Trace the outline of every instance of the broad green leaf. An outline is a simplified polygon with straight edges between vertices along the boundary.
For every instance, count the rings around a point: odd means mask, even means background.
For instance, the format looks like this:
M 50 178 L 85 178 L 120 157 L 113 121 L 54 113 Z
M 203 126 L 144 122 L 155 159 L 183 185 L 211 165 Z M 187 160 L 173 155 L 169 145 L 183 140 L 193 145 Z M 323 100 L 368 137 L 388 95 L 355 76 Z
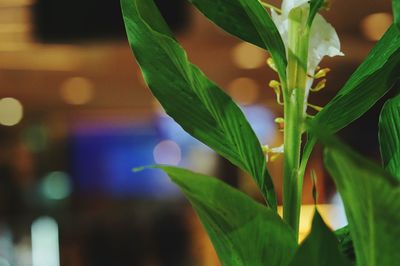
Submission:
M 258 0 L 188 0 L 192 3 L 207 17 L 217 25 L 229 33 L 238 37 L 243 40 L 244 40 L 269 51 L 273 58 L 279 74 L 282 79 L 285 79 L 286 75 L 286 66 L 287 64 L 285 48 L 278 30 L 267 11 L 261 5 Z
M 316 115 L 315 120 L 321 126 L 332 133 L 336 132 L 355 120 L 365 113 L 370 108 L 391 88 L 395 81 L 399 79 L 400 73 L 398 69 L 400 66 L 400 29 L 392 25 L 382 38 L 372 50 L 369 54 L 367 58 L 351 77 L 345 85 L 334 98 L 321 112 Z
M 315 212 L 313 220 L 311 233 L 307 237 L 298 249 L 290 265 L 291 266 L 345 266 L 350 264 L 341 252 L 339 248 L 339 243 L 335 235 L 327 226 L 324 222 L 317 210 Z
M 310 11 L 307 23 L 310 28 L 312 24 L 316 15 L 318 12 L 322 7 L 325 1 L 326 0 L 310 0 Z
M 339 229 L 335 231 L 335 234 L 339 242 L 339 247 L 341 252 L 353 263 L 355 262 L 355 255 L 354 250 L 353 243 L 348 226 Z
M 384 167 L 394 176 L 400 179 L 400 94 L 398 96 L 392 99 L 387 101 L 384 106 L 380 115 L 379 126 L 379 134 L 381 153 L 383 161 Z
M 394 19 L 395 24 L 399 27 L 400 25 L 400 0 L 392 0 L 392 4 Z
M 122 0 L 121 4 L 129 42 L 139 64 L 146 82 L 167 113 L 190 134 L 206 144 L 235 164 L 252 175 L 270 206 L 276 209 L 276 199 L 272 181 L 266 169 L 265 157 L 262 151 L 261 146 L 255 134 L 238 106 L 233 102 L 231 98 L 206 77 L 198 68 L 189 62 L 186 54 L 182 47 L 176 42 L 154 3 L 153 0 Z
M 256 202 L 243 193 L 231 187 L 217 179 L 191 172 L 180 168 L 160 166 L 180 188 L 191 203 L 205 228 L 212 242 L 222 264 L 228 266 L 257 266 L 272 265 L 270 266 L 288 265 L 296 249 L 297 245 L 293 232 L 289 226 L 285 224 L 279 216 L 270 209 Z
M 336 183 L 336 186 L 342 197 L 349 223 L 349 228 L 353 241 L 357 265 L 366 266 L 397 265 L 400 260 L 400 254 L 398 251 L 398 242 L 400 238 L 400 182 L 380 167 L 363 158 L 347 147 L 333 139 L 328 139 L 323 136 L 319 136 L 327 147 L 325 150 L 325 165 Z

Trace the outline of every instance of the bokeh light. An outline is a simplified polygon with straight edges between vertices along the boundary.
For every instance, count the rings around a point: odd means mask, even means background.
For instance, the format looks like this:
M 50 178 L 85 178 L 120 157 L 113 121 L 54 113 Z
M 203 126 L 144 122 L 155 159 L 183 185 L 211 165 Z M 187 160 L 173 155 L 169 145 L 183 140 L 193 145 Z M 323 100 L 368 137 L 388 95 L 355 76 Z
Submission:
M 66 103 L 74 105 L 81 105 L 85 104 L 89 102 L 93 99 L 94 93 L 94 85 L 92 81 L 86 78 L 82 77 L 75 77 L 67 79 L 61 86 L 60 89 L 60 94 L 62 98 Z
M 59 248 L 58 225 L 56 221 L 52 218 L 48 217 L 41 217 L 34 221 L 31 227 L 32 249 L 32 254 L 33 266 L 59 266 L 60 264 Z
M 368 39 L 372 41 L 376 41 L 380 39 L 390 26 L 391 26 L 393 19 L 392 15 L 388 13 L 375 13 L 365 17 L 361 23 L 361 27 L 364 35 Z
M 22 120 L 23 116 L 23 107 L 21 103 L 16 99 L 15 98 L 7 97 L 8 98 L 4 98 L 0 99 L 0 124 L 6 126 L 13 126 L 17 124 Z
M 0 266 L 10 266 L 11 264 L 10 265 L 9 261 L 2 257 L 0 257 Z
M 48 144 L 48 134 L 47 130 L 44 126 L 40 125 L 32 125 L 28 127 L 23 131 L 22 135 L 24 142 L 32 152 L 39 152 L 44 151 Z
M 235 65 L 240 68 L 245 69 L 255 69 L 261 67 L 265 64 L 267 57 L 267 56 L 266 52 L 262 50 L 262 49 L 250 44 L 245 42 L 241 42 L 234 47 L 232 51 L 232 58 Z
M 61 200 L 66 198 L 71 194 L 72 188 L 69 176 L 65 173 L 60 171 L 50 172 L 47 176 L 46 175 L 42 181 L 41 186 L 41 191 L 45 198 L 52 200 Z
M 243 105 L 247 105 L 252 104 L 256 102 L 259 96 L 260 91 L 259 90 L 259 86 L 255 80 L 248 78 L 244 77 L 243 77 L 233 80 L 228 86 L 228 88 L 230 96 L 237 102 Z
M 176 142 L 169 140 L 164 140 L 157 144 L 155 148 L 154 149 L 153 154 L 155 162 L 159 164 L 173 165 L 177 165 L 180 163 L 181 159 L 181 150 L 179 146 Z

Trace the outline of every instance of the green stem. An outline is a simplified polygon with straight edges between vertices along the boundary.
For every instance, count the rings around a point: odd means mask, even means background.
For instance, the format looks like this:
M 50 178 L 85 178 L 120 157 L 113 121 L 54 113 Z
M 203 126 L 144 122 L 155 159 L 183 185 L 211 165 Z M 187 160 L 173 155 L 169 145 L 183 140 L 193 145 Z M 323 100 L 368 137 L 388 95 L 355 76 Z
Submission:
M 301 115 L 301 111 L 297 102 L 297 95 L 293 93 L 285 103 L 285 118 L 284 147 L 285 151 L 284 174 L 283 207 L 283 219 L 293 228 L 297 236 L 299 221 L 299 210 L 301 191 L 298 186 L 298 181 L 300 161 L 302 124 L 301 123 L 302 116 Z
M 308 8 L 295 8 L 289 15 L 289 30 L 288 53 L 287 82 L 287 88 L 284 88 L 284 100 L 285 124 L 284 133 L 285 156 L 284 169 L 283 206 L 283 218 L 293 228 L 298 238 L 302 187 L 302 178 L 300 169 L 301 153 L 301 140 L 304 128 L 307 76 L 308 49 L 309 39 L 309 30 L 306 24 L 308 16 Z

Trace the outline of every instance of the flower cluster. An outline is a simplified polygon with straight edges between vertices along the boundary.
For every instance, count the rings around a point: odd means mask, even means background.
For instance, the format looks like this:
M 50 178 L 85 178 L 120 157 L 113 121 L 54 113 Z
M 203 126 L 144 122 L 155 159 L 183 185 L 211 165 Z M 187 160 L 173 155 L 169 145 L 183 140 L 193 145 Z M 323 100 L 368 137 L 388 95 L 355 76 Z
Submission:
M 317 14 L 311 27 L 310 35 L 309 48 L 308 67 L 309 75 L 313 76 L 319 64 L 325 55 L 331 57 L 344 55 L 341 51 L 339 38 L 333 26 L 326 21 L 320 14 Z M 283 0 L 280 14 L 277 13 L 276 9 L 271 9 L 271 15 L 274 22 L 279 31 L 286 48 L 288 47 L 289 14 L 295 9 L 305 6 L 309 6 L 308 0 Z
M 326 21 L 320 14 L 316 14 L 309 30 L 308 48 L 307 69 L 305 70 L 307 75 L 306 79 L 306 83 L 304 98 L 304 112 L 309 107 L 317 111 L 321 111 L 321 107 L 308 103 L 308 96 L 310 91 L 317 92 L 324 88 L 326 83 L 326 74 L 330 71 L 328 68 L 320 69 L 318 65 L 325 56 L 331 57 L 344 55 L 341 51 L 339 38 L 333 26 Z M 289 40 L 290 14 L 300 9 L 310 10 L 309 0 L 283 0 L 281 9 L 275 7 L 269 4 L 262 3 L 264 7 L 271 10 L 271 16 L 280 34 L 286 50 L 286 55 L 289 61 L 289 52 L 295 53 L 289 50 Z M 277 97 L 277 103 L 284 105 L 280 98 L 282 88 L 280 82 L 273 80 L 268 84 L 274 91 Z M 272 154 L 271 159 L 284 152 L 283 145 L 276 148 L 263 147 L 268 161 L 268 154 Z M 276 70 L 271 57 L 267 63 L 271 68 Z M 314 88 L 312 88 L 315 79 L 321 79 Z M 305 26 L 308 21 L 302 21 Z

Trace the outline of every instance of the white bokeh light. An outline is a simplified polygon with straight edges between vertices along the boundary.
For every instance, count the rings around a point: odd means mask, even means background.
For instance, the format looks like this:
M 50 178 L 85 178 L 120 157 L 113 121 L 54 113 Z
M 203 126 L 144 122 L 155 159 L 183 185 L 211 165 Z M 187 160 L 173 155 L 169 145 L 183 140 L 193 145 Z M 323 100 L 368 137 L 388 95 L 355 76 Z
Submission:
M 179 146 L 176 142 L 169 140 L 164 140 L 157 144 L 154 149 L 153 153 L 154 159 L 157 164 L 176 165 L 180 164 L 181 158 L 181 150 Z
M 34 221 L 31 227 L 32 249 L 32 254 L 33 266 L 60 266 L 59 247 L 58 223 L 52 218 L 48 217 L 41 217 Z

